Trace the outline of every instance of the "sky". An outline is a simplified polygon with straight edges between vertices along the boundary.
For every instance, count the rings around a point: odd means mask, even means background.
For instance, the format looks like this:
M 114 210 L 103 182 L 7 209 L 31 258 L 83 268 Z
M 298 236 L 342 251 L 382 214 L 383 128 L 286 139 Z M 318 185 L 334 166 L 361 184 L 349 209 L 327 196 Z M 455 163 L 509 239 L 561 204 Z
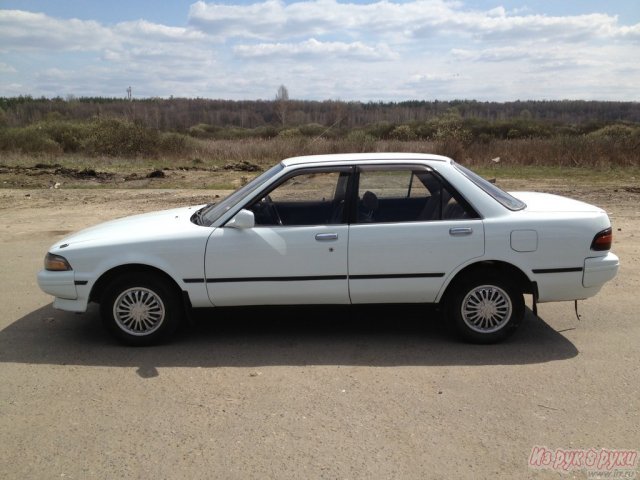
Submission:
M 241 100 L 273 99 L 280 85 L 286 85 L 291 98 L 309 100 L 384 101 L 472 99 L 490 101 L 574 99 L 640 101 L 640 0 L 500 0 L 349 0 L 246 0 L 235 2 L 168 0 L 0 0 L 0 96 L 85 96 L 126 97 L 129 85 L 134 98 L 159 97 L 192 97 Z

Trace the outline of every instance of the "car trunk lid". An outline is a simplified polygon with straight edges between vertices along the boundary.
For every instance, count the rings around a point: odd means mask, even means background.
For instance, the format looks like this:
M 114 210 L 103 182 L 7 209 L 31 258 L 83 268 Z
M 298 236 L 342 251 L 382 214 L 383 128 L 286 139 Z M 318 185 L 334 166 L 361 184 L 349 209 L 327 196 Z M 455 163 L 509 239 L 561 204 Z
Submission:
M 522 201 L 527 205 L 524 210 L 528 212 L 586 212 L 604 212 L 601 208 L 595 206 L 581 201 L 553 194 L 532 192 L 508 192 L 513 196 Z

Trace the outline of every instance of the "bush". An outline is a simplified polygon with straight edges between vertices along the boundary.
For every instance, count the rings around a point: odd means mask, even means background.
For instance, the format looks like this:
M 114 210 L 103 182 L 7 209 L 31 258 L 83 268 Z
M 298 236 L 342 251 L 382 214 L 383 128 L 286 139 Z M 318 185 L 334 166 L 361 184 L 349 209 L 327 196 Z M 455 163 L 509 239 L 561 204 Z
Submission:
M 596 138 L 628 139 L 640 132 L 640 128 L 626 125 L 617 124 L 613 125 L 609 125 L 594 131 L 588 134 L 589 137 Z
M 396 127 L 392 130 L 390 134 L 390 138 L 395 140 L 406 141 L 415 140 L 417 136 L 412 130 L 410 126 L 406 125 L 401 125 Z
M 365 131 L 374 138 L 380 140 L 389 139 L 391 133 L 396 126 L 388 122 L 380 122 L 375 124 L 368 126 Z
M 428 122 L 422 123 L 415 125 L 413 129 L 416 134 L 418 138 L 425 140 L 434 138 L 437 131 L 437 123 L 432 121 Z
M 160 139 L 158 147 L 161 154 L 181 154 L 193 150 L 193 141 L 187 136 L 182 134 L 170 132 L 171 133 L 163 133 L 160 135 Z
M 362 152 L 371 151 L 375 150 L 376 139 L 371 135 L 365 131 L 361 130 L 353 130 L 347 134 L 346 139 L 348 145 L 347 149 L 356 152 Z
M 81 148 L 83 139 L 87 136 L 88 130 L 87 125 L 74 122 L 58 120 L 49 120 L 38 125 L 46 135 L 60 146 L 64 152 L 77 152 Z
M 239 140 L 249 138 L 252 136 L 251 130 L 246 129 L 238 127 L 227 127 L 225 128 L 220 128 L 213 133 L 211 138 L 222 140 Z
M 210 125 L 206 124 L 199 124 L 189 128 L 188 133 L 191 136 L 197 138 L 212 138 L 217 130 L 219 130 L 219 127 L 214 127 Z
M 456 142 L 462 144 L 467 144 L 471 141 L 473 137 L 470 131 L 466 129 L 458 122 L 443 122 L 438 125 L 436 132 L 433 138 L 437 141 L 442 142 Z
M 517 129 L 513 129 L 512 127 L 507 133 L 507 137 L 508 139 L 512 139 L 523 138 L 523 136 L 521 132 Z
M 278 137 L 285 138 L 291 138 L 300 137 L 301 135 L 301 131 L 297 128 L 289 128 L 291 129 L 286 129 L 282 130 L 278 133 Z
M 59 144 L 47 136 L 46 132 L 41 127 L 35 126 L 31 126 L 24 128 L 8 128 L 0 129 L 0 150 L 9 151 L 16 151 L 24 153 L 39 153 L 58 154 L 62 153 L 62 149 Z
M 315 123 L 308 124 L 302 125 L 298 128 L 301 134 L 305 136 L 313 137 L 317 137 L 323 134 L 328 127 Z
M 270 139 L 278 136 L 278 129 L 272 126 L 264 126 L 255 128 L 251 132 L 251 136 L 254 138 Z
M 157 153 L 159 142 L 159 135 L 158 131 L 150 129 L 139 124 L 119 119 L 106 119 L 94 121 L 89 127 L 89 133 L 83 144 L 83 150 L 87 153 L 96 155 L 119 156 L 126 156 Z

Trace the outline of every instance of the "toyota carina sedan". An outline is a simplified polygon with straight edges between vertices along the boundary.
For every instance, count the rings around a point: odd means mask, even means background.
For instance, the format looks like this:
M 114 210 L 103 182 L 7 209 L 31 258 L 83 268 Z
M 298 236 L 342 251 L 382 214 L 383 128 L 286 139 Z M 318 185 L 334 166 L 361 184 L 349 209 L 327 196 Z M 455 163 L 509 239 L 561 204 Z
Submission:
M 122 218 L 83 230 L 54 244 L 45 256 L 45 268 L 37 275 L 40 288 L 55 297 L 54 308 L 84 313 L 89 302 L 98 302 L 105 325 L 118 339 L 135 346 L 167 340 L 192 308 L 252 305 L 405 303 L 441 304 L 448 320 L 465 340 L 481 343 L 500 341 L 515 331 L 524 318 L 525 308 L 523 294 L 531 294 L 535 302 L 570 301 L 594 296 L 618 272 L 618 259 L 610 250 L 612 239 L 610 220 L 602 209 L 576 200 L 544 193 L 506 192 L 446 157 L 421 154 L 347 154 L 287 158 L 219 202 Z

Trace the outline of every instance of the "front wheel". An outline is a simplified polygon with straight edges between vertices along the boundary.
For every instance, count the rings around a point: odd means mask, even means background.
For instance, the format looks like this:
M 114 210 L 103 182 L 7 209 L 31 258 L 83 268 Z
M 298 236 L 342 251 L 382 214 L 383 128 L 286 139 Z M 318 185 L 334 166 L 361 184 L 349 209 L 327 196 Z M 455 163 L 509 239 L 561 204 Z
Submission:
M 109 331 L 118 339 L 126 344 L 139 346 L 156 344 L 165 340 L 175 331 L 181 321 L 182 311 L 179 297 L 169 283 L 152 275 L 143 273 L 118 276 L 107 287 L 102 298 L 100 307 L 102 320 Z
M 475 343 L 493 343 L 503 340 L 513 333 L 522 322 L 524 315 L 524 300 L 522 292 L 508 281 L 491 276 L 478 275 L 456 286 L 448 302 L 447 309 L 449 318 L 459 335 L 466 340 Z

